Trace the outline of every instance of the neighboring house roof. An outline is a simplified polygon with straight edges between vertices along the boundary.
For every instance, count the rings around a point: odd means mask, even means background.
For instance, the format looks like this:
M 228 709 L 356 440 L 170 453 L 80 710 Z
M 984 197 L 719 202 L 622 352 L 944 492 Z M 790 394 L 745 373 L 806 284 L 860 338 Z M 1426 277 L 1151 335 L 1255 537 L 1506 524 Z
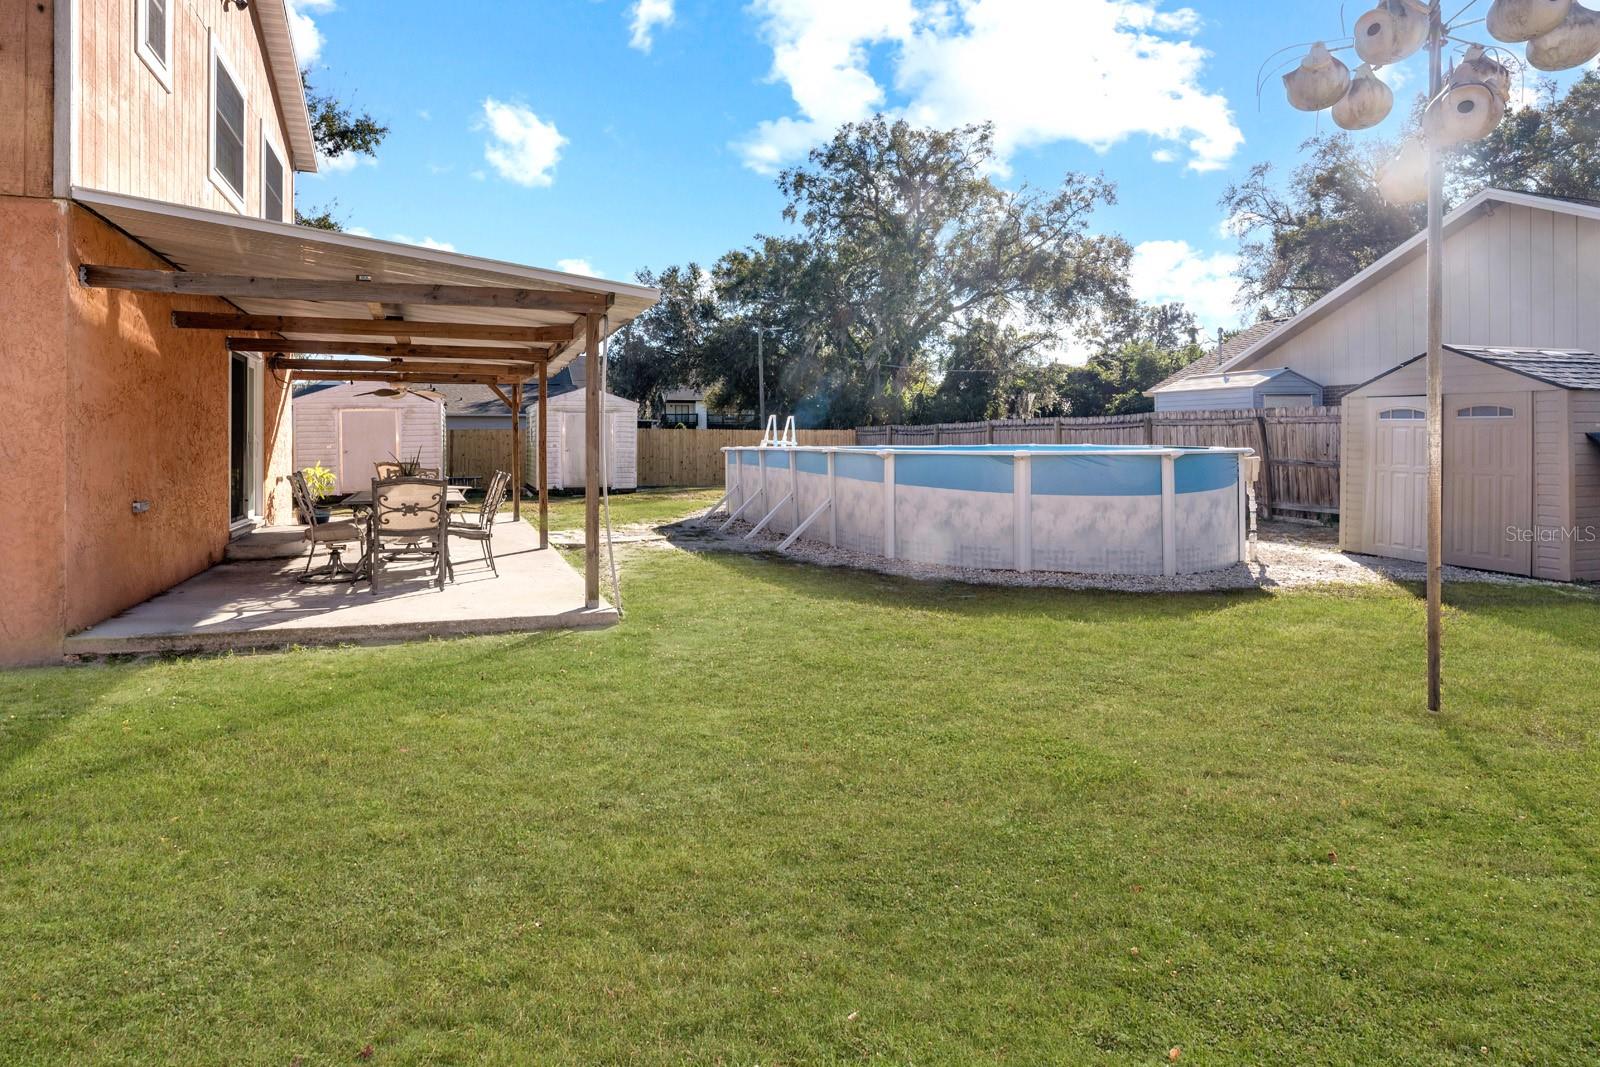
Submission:
M 1279 329 L 1259 338 L 1242 350 L 1236 350 L 1211 369 L 1227 370 L 1263 356 L 1276 346 L 1299 334 L 1334 310 L 1358 296 L 1412 260 L 1425 254 L 1427 233 L 1421 231 L 1289 320 Z M 1475 195 L 1446 216 L 1443 226 L 1447 235 L 1472 221 L 1481 212 L 1499 204 L 1534 208 L 1600 221 L 1600 203 L 1572 198 L 1547 196 L 1497 189 L 1486 189 Z
M 684 386 L 664 390 L 662 397 L 664 402 L 675 403 L 695 403 L 704 400 L 704 391 Z
M 278 95 L 284 123 L 285 137 L 293 169 L 300 172 L 315 172 L 318 168 L 315 141 L 300 73 L 300 65 L 294 49 L 286 0 L 267 0 L 257 5 L 268 66 Z
M 1235 355 L 1255 345 L 1276 331 L 1288 319 L 1266 319 L 1244 329 L 1224 341 L 1202 356 L 1146 391 L 1145 395 L 1153 395 L 1156 391 L 1168 390 L 1187 378 L 1210 373 L 1232 360 Z
M 488 386 L 468 384 L 435 384 L 427 387 L 444 395 L 444 403 L 447 416 L 486 417 L 508 417 L 507 405 Z M 547 394 L 553 398 L 580 388 L 580 384 L 574 381 L 568 367 L 548 378 Z M 537 388 L 529 388 L 524 390 L 521 412 L 526 413 L 537 407 Z
M 1579 390 L 1600 390 L 1600 355 L 1589 351 L 1545 349 L 1520 349 L 1453 345 L 1447 344 L 1445 350 L 1560 388 Z M 1362 383 L 1358 390 L 1425 358 L 1425 353 L 1414 357 Z
M 1285 377 L 1314 386 L 1309 380 L 1287 368 L 1252 368 L 1242 371 L 1192 375 L 1179 379 L 1161 387 L 1161 391 L 1169 393 L 1227 388 L 1254 388 Z

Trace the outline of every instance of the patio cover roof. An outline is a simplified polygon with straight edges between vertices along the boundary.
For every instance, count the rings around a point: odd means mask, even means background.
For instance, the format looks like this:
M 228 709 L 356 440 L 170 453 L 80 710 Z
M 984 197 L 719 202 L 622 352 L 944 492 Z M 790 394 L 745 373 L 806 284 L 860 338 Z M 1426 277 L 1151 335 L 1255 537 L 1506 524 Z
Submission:
M 602 339 L 656 303 L 656 289 L 437 250 L 75 187 L 73 198 L 170 262 L 178 272 L 135 271 L 93 266 L 83 268 L 84 284 L 223 297 L 245 313 L 239 316 L 177 312 L 178 326 L 257 336 L 228 337 L 229 348 L 269 353 L 274 366 L 317 381 L 335 373 L 357 380 L 448 380 L 508 383 L 530 379 L 537 363 L 553 374 L 586 348 L 585 323 L 594 315 Z M 336 357 L 324 368 L 305 356 L 323 353 Z M 258 341 L 260 332 L 273 333 L 282 343 Z

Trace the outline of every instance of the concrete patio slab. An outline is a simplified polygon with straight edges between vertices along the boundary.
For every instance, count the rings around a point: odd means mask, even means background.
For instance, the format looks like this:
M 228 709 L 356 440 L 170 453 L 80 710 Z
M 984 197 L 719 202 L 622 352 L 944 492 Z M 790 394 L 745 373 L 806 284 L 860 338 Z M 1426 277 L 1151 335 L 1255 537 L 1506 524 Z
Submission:
M 65 651 L 70 655 L 239 650 L 315 644 L 398 642 L 436 636 L 458 636 L 608 626 L 619 620 L 609 603 L 586 609 L 582 576 L 553 549 L 539 550 L 535 529 L 505 517 L 495 531 L 497 578 L 481 560 L 477 543 L 452 539 L 455 579 L 439 591 L 422 563 L 396 564 L 385 575 L 376 595 L 366 580 L 348 584 L 308 585 L 297 582 L 304 560 L 261 559 L 220 564 L 135 607 L 67 639 Z

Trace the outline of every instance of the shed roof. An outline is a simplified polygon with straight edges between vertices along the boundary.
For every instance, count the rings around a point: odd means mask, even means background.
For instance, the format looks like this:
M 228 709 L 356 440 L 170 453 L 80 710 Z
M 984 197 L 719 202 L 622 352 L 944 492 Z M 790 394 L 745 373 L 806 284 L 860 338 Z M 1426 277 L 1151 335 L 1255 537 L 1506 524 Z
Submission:
M 1253 368 L 1236 372 L 1223 372 L 1211 374 L 1195 374 L 1172 382 L 1161 388 L 1163 392 L 1199 391 L 1215 389 L 1255 388 L 1285 376 L 1312 384 L 1309 380 L 1287 368 L 1275 368 Z
M 1588 351 L 1547 349 L 1486 347 L 1446 344 L 1444 350 L 1547 384 L 1574 390 L 1600 390 L 1600 355 Z M 1356 387 L 1361 389 L 1425 358 L 1425 352 L 1387 370 Z
M 1208 374 L 1231 361 L 1235 355 L 1248 349 L 1268 337 L 1289 320 L 1285 319 L 1264 319 L 1238 332 L 1183 368 L 1146 391 L 1146 395 L 1174 388 L 1178 383 L 1195 376 Z

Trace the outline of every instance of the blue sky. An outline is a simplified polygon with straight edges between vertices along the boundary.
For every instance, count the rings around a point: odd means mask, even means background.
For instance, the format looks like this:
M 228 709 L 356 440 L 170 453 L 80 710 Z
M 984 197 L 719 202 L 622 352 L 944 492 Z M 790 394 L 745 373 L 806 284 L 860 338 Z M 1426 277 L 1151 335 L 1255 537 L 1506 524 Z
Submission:
M 302 61 L 309 59 L 315 81 L 392 127 L 376 161 L 300 177 L 301 208 L 334 201 L 347 226 L 381 237 L 448 246 L 462 252 L 630 279 L 637 269 L 695 260 L 707 264 L 760 233 L 784 229 L 772 173 L 840 122 L 884 109 L 937 125 L 992 119 L 1007 155 L 1006 182 L 1051 186 L 1068 170 L 1102 171 L 1119 185 L 1119 203 L 1097 215 L 1097 228 L 1121 233 L 1138 248 L 1134 284 L 1146 300 L 1185 299 L 1211 328 L 1241 318 L 1231 305 L 1234 242 L 1216 203 L 1224 188 L 1260 159 L 1294 166 L 1298 144 L 1330 121 L 1289 109 L 1274 76 L 1258 108 L 1254 85 L 1260 63 L 1281 46 L 1340 35 L 1339 0 L 1266 4 L 1256 0 L 738 0 L 542 0 L 536 3 L 292 0 Z M 1425 77 L 1420 58 L 1385 74 L 1399 88 L 1397 114 Z

